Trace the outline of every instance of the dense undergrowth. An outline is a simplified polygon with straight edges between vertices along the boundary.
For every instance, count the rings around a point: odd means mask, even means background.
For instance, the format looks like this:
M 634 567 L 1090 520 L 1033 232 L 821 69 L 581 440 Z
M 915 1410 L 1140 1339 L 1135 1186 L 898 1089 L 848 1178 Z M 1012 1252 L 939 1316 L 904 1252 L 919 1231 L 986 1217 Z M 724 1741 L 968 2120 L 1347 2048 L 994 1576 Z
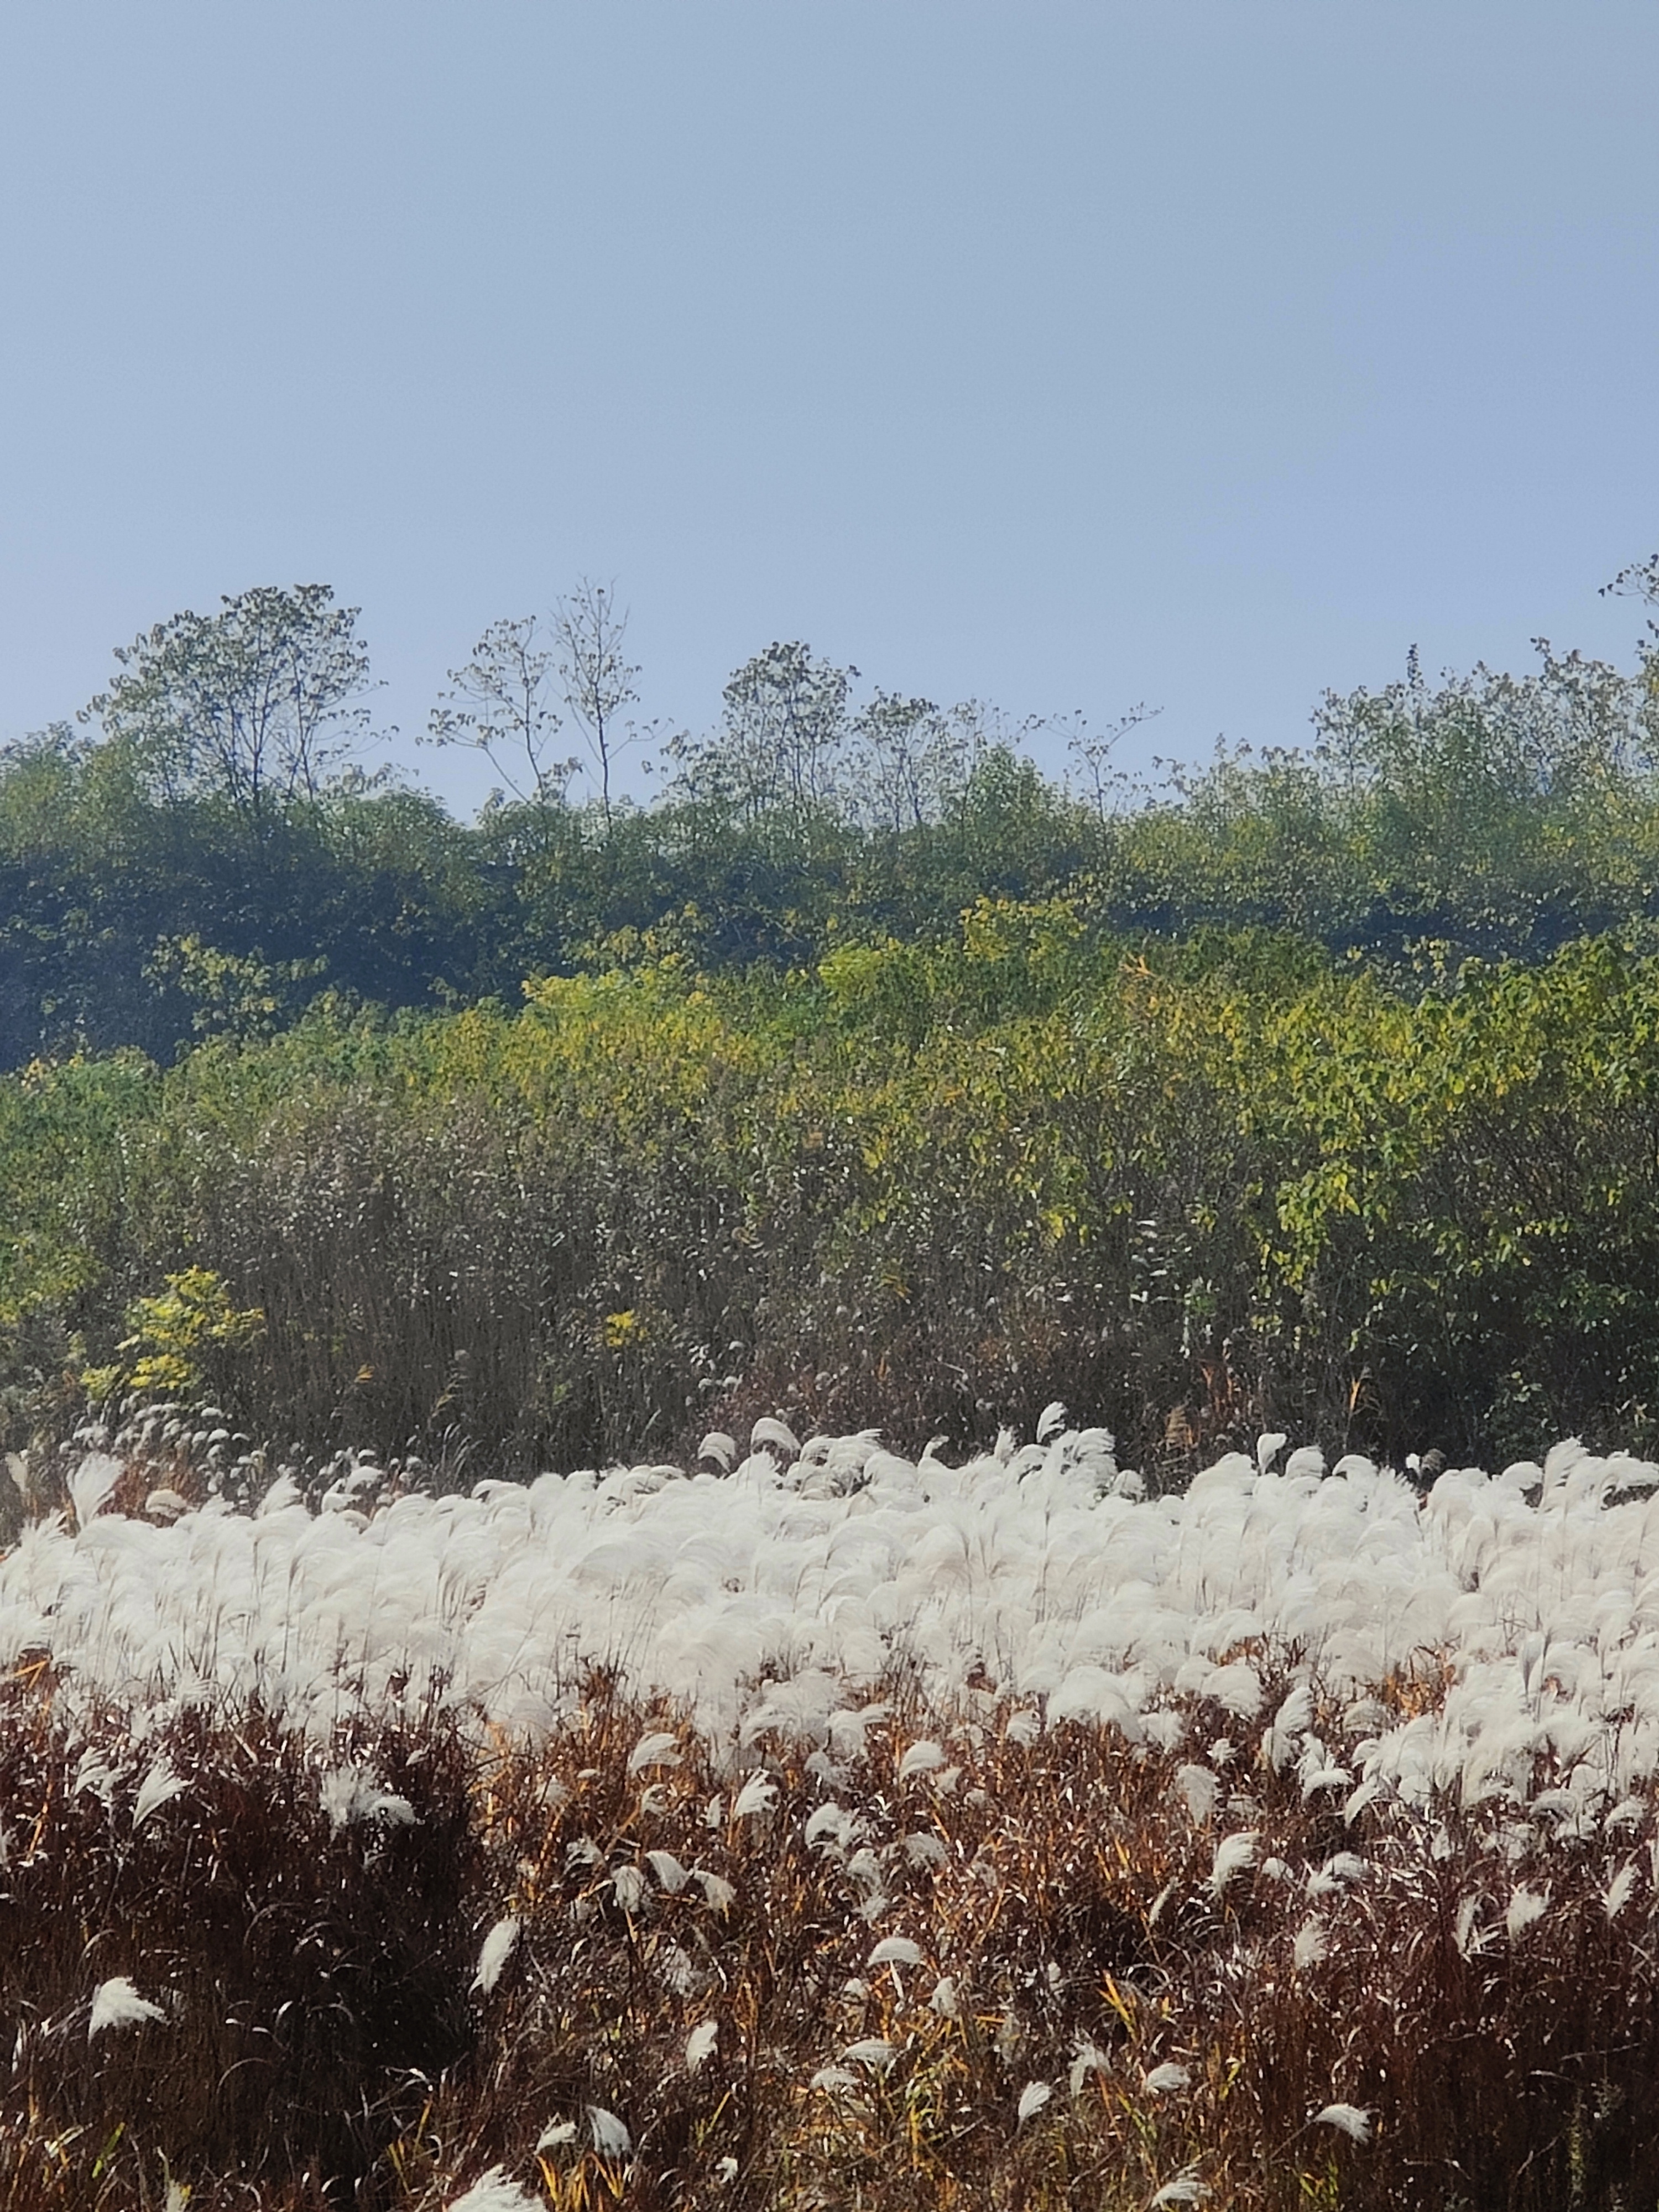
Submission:
M 81 1524 L 40 1523 L 0 1568 L 0 2203 L 24 2211 L 526 2212 L 532 2207 L 1139 2208 L 1169 2203 L 1437 2212 L 1631 2212 L 1659 2198 L 1650 2090 L 1659 2053 L 1659 1808 L 1652 1700 L 1654 1467 L 1564 1451 L 1502 1478 L 1445 1474 L 1427 1503 L 1369 1465 L 1220 1466 L 1180 1498 L 1139 1502 L 1094 1431 L 957 1468 L 819 1439 L 798 1459 L 775 1428 L 730 1478 L 649 1469 L 430 1500 L 365 1469 L 308 1508 L 287 1481 L 250 1517 L 143 1484 L 186 1475 L 161 1449 L 74 1470 Z
M 715 728 L 666 742 L 655 804 L 574 793 L 534 623 L 497 625 L 434 729 L 500 753 L 514 729 L 528 778 L 465 826 L 356 759 L 369 666 L 354 615 L 321 586 L 258 591 L 147 633 L 86 714 L 0 756 L 0 1443 L 35 1451 L 156 1392 L 215 1399 L 275 1463 L 319 1464 L 342 1449 L 506 1474 L 674 1448 L 768 1410 L 920 1445 L 935 1422 L 965 1444 L 1058 1397 L 1097 1407 L 1143 1467 L 1172 1479 L 1268 1425 L 1346 1447 L 1504 1459 L 1539 1432 L 1653 1442 L 1659 1407 L 1658 1089 L 1659 630 L 1650 618 L 1631 672 L 1544 646 L 1534 673 L 1425 677 L 1322 702 L 1306 749 L 1220 755 L 1149 790 L 1117 774 L 1110 729 L 1066 723 L 1066 779 L 1043 775 L 995 714 L 859 687 L 801 645 L 773 645 L 732 678 Z M 505 726 L 481 714 L 508 663 L 531 686 Z M 305 716 L 269 676 L 285 653 L 319 687 Z M 1617 584 L 1659 605 L 1659 562 Z
M 68 1433 L 95 1403 L 161 1392 L 209 1394 L 276 1459 L 323 1459 L 343 1447 L 507 1474 L 689 1444 L 771 1409 L 836 1428 L 876 1425 L 913 1449 L 938 1425 L 965 1443 L 1059 1397 L 1097 1407 L 1139 1463 L 1173 1477 L 1270 1424 L 1346 1448 L 1504 1459 L 1541 1431 L 1650 1445 L 1659 1405 L 1659 961 L 1610 939 L 1575 942 L 1540 965 L 1474 966 L 1419 993 L 1283 936 L 1219 933 L 1158 951 L 1100 941 L 1070 902 L 979 905 L 948 945 L 851 945 L 796 976 L 712 981 L 674 959 L 530 986 L 521 1012 L 495 1005 L 396 1020 L 322 1010 L 272 1038 L 208 1042 L 166 1070 L 132 1054 L 39 1064 L 0 1083 L 0 1358 L 9 1448 Z
M 171 2176 L 195 2208 L 444 2207 L 492 2167 L 547 2206 L 1126 2207 L 1200 2199 L 1242 2207 L 1609 2208 L 1653 2203 L 1659 2183 L 1648 2104 L 1659 2046 L 1659 1978 L 1647 1861 L 1659 1827 L 1646 1795 L 1614 1850 L 1514 1844 L 1501 1822 L 1445 1804 L 1418 1820 L 1339 1819 L 1263 1759 L 1261 1727 L 1196 1698 L 1171 1705 L 1194 1748 L 1228 1739 L 1227 1790 L 1249 1804 L 1194 1820 L 1175 1778 L 1190 1759 L 1071 1723 L 1028 1741 L 988 1693 L 928 1769 L 931 1717 L 891 1698 L 860 1756 L 815 1771 L 798 1747 L 756 1743 L 764 1809 L 738 1816 L 726 1765 L 670 1711 L 635 1708 L 596 1681 L 570 1725 L 540 1747 L 463 1753 L 451 1723 L 351 1733 L 320 1752 L 235 1707 L 144 1734 L 118 1716 L 65 1727 L 38 1665 L 6 1682 L 1 1792 L 12 1849 L 1 1898 L 0 2004 L 14 2054 L 0 2100 L 0 2203 L 32 2212 L 161 2204 Z M 330 1826 L 323 1775 L 359 1763 L 414 1815 Z M 94 1993 L 121 1975 L 161 2016 L 88 2037 Z M 495 1987 L 476 1988 L 484 1936 L 509 1918 L 514 1942 Z M 134 1802 L 159 1761 L 183 1788 L 139 1820 Z M 1218 1845 L 1247 1818 L 1250 1840 L 1230 1879 Z M 1383 1690 L 1407 1710 L 1431 1694 L 1432 1675 Z M 1623 1909 L 1609 1910 L 1609 1887 L 1639 1862 Z

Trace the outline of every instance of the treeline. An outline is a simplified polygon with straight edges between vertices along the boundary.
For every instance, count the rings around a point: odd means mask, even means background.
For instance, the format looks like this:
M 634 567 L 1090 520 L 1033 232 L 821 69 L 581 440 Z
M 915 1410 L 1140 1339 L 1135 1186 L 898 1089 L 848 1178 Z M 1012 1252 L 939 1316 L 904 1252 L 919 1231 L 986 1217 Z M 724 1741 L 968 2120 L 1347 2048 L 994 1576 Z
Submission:
M 1465 964 L 1454 984 L 1413 996 L 1301 940 L 1258 933 L 1205 937 L 1160 951 L 1101 943 L 1061 901 L 981 903 L 939 946 L 848 947 L 792 978 L 702 979 L 678 959 L 532 986 L 525 1005 L 392 1018 L 323 1006 L 268 1040 L 207 1042 L 167 1069 L 132 1052 L 37 1066 L 0 1085 L 0 1316 L 11 1443 L 143 1400 L 211 1401 L 283 1453 L 352 1445 L 492 1474 L 685 1452 L 708 1425 L 741 1431 L 763 1410 L 841 1430 L 879 1424 L 899 1443 L 983 1438 L 1058 1397 L 1114 1427 L 1132 1462 L 1172 1474 L 1271 1425 L 1340 1450 L 1428 1449 L 1499 1464 L 1574 1430 L 1610 1446 L 1659 1446 L 1659 957 L 1587 939 L 1534 967 Z
M 1306 750 L 1224 757 L 1149 793 L 1114 781 L 1113 732 L 1071 728 L 1069 781 L 1046 779 L 987 713 L 874 692 L 795 645 L 774 646 L 736 674 L 708 736 L 654 733 L 664 779 L 650 807 L 617 791 L 633 677 L 608 595 L 586 587 L 551 624 L 498 623 L 440 702 L 432 733 L 488 754 L 503 788 L 470 824 L 362 768 L 368 665 L 350 612 L 315 588 L 254 592 L 140 638 L 88 717 L 12 749 L 0 774 L 0 1424 L 11 1449 L 150 1398 L 221 1403 L 248 1434 L 312 1456 L 348 1446 L 500 1473 L 672 1449 L 779 1408 L 808 1423 L 982 1439 L 1057 1396 L 1115 1428 L 1129 1457 L 1171 1474 L 1265 1425 L 1394 1455 L 1432 1446 L 1490 1464 L 1575 1430 L 1605 1445 L 1659 1446 L 1659 634 L 1650 626 L 1632 673 L 1544 647 L 1534 674 L 1424 680 L 1325 701 Z M 1622 580 L 1654 599 L 1659 562 Z
M 1066 899 L 1099 939 L 1178 939 L 1201 927 L 1289 929 L 1339 956 L 1359 955 L 1412 983 L 1474 957 L 1537 960 L 1577 936 L 1614 930 L 1644 939 L 1659 910 L 1659 638 L 1650 625 L 1633 672 L 1544 647 L 1534 673 L 1425 679 L 1414 664 L 1398 684 L 1324 701 L 1308 748 L 1219 756 L 1150 790 L 1116 772 L 1113 745 L 1141 710 L 1104 729 L 1065 724 L 1067 775 L 1045 777 L 1021 749 L 1034 726 L 857 684 L 799 644 L 773 645 L 735 674 L 706 736 L 634 728 L 624 627 L 605 592 L 586 586 L 552 620 L 495 624 L 434 709 L 429 735 L 485 754 L 500 785 L 471 823 L 364 767 L 372 678 L 354 615 L 317 586 L 244 593 L 213 617 L 177 616 L 125 649 L 111 686 L 83 714 L 0 754 L 0 1066 L 130 1044 L 161 1060 L 207 1034 L 269 1034 L 319 997 L 395 1010 L 516 999 L 526 975 L 574 975 L 675 954 L 704 974 L 808 970 L 841 943 L 945 943 L 977 898 Z M 653 805 L 617 796 L 623 754 L 648 741 L 661 770 Z M 1653 597 L 1658 562 L 1620 580 Z

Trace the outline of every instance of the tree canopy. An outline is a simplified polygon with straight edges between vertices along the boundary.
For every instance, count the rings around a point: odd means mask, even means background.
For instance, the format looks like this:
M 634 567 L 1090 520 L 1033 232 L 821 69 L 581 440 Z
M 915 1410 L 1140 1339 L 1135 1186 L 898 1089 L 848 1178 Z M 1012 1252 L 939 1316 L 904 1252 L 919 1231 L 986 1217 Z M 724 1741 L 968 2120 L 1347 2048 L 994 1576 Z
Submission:
M 624 720 L 638 679 L 612 589 L 586 582 L 547 615 L 507 617 L 487 628 L 433 708 L 431 738 L 477 747 L 501 779 L 495 799 L 469 823 L 366 763 L 374 679 L 356 615 L 325 586 L 263 586 L 162 623 L 118 653 L 112 681 L 83 712 L 0 753 L 0 1064 L 130 1042 L 164 1057 L 210 1026 L 286 1019 L 320 994 L 411 1008 L 517 994 L 526 975 L 574 974 L 672 951 L 712 972 L 808 967 L 845 943 L 940 942 L 977 899 L 1065 897 L 1094 934 L 1176 939 L 1208 927 L 1288 929 L 1417 988 L 1473 957 L 1538 960 L 1579 934 L 1618 928 L 1644 941 L 1659 910 L 1659 630 L 1650 617 L 1629 671 L 1541 642 L 1532 670 L 1426 676 L 1414 656 L 1399 682 L 1319 702 L 1306 745 L 1226 750 L 1148 787 L 1117 770 L 1115 749 L 1146 707 L 1103 724 L 1012 722 L 978 702 L 944 706 L 826 661 L 802 641 L 774 642 L 734 672 L 708 731 L 643 733 Z M 618 754 L 649 734 L 665 771 L 648 805 L 617 792 Z M 1065 776 L 1042 773 L 1026 748 L 1040 731 L 1068 763 Z M 1654 600 L 1659 563 L 1625 570 L 1614 587 Z

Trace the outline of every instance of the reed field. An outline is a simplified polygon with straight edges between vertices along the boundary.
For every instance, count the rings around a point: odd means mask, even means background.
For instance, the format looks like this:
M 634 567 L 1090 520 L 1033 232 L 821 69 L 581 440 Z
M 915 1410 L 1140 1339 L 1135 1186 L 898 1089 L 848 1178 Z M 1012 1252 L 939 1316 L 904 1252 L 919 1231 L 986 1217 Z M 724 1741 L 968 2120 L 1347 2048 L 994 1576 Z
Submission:
M 771 1419 L 689 1461 L 453 1490 L 364 1458 L 279 1471 L 173 1403 L 76 1438 L 51 1472 L 64 1503 L 27 1518 L 0 1563 L 1 2203 L 21 2209 L 191 2208 L 870 2207 L 1638 2208 L 1659 2200 L 1650 2087 L 1659 2058 L 1659 1466 L 1563 1443 L 1535 1463 L 1409 1476 L 1264 1437 L 1163 1496 L 1118 1466 L 1109 1436 L 1045 1408 L 1035 1443 L 904 1458 L 869 1434 L 797 1440 Z

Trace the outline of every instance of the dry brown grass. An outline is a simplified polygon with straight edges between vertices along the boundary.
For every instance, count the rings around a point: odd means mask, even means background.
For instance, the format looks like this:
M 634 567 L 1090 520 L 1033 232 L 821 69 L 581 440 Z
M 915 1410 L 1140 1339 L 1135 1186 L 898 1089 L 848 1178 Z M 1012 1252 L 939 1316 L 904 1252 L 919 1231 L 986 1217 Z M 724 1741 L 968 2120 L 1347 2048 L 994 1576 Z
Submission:
M 195 2212 L 439 2211 L 488 2168 L 553 2208 L 1143 2208 L 1185 2179 L 1243 2212 L 1305 2207 L 1633 2210 L 1659 2200 L 1659 2146 L 1646 2122 L 1659 2047 L 1651 1801 L 1597 1840 L 1570 1842 L 1497 1808 L 1366 1809 L 1352 1823 L 1261 1757 L 1261 1725 L 1188 1699 L 1178 1749 L 1012 1714 L 988 1685 L 944 1725 L 895 1680 L 858 1753 L 764 1738 L 720 1756 L 670 1709 L 640 1709 L 596 1674 L 569 1728 L 539 1747 L 472 1741 L 436 1713 L 317 1747 L 246 1710 L 170 1722 L 153 1740 L 115 1712 L 70 1724 L 62 1689 L 40 1662 L 15 1671 L 0 1698 L 0 2204 L 23 2212 L 164 2206 L 171 2176 Z M 349 1763 L 410 1802 L 415 1823 L 331 1826 L 321 1776 Z M 166 2021 L 88 2039 L 91 1991 L 118 1973 L 167 2008 Z M 520 1934 L 494 1988 L 471 1990 L 485 1932 L 511 1914 Z M 185 1787 L 135 1827 L 134 1792 L 159 1757 Z M 1224 1778 L 1214 1808 L 1195 1819 L 1176 1772 L 1205 1758 Z M 1217 1890 L 1218 1840 L 1255 1830 L 1255 1861 Z M 1364 2143 L 1313 2117 L 1339 2100 L 1374 2117 Z M 1541 1917 L 1511 1936 L 1504 1918 L 1517 1886 L 1549 1896 Z M 1387 1690 L 1402 1708 L 1437 1694 L 1433 1666 Z M 738 1815 L 737 1792 L 761 1771 L 775 1794 L 769 1809 Z M 596 2142 L 592 2107 L 625 2124 L 627 2154 Z M 915 1946 L 916 1963 L 869 1964 L 872 1948 L 896 1936 Z M 933 1736 L 946 1762 L 927 1771 L 906 1753 Z M 1610 1915 L 1603 1893 L 1629 1863 L 1629 1898 Z M 673 1737 L 659 1762 L 631 1763 L 652 1733 Z M 707 2022 L 716 2039 L 693 2069 L 687 2039 Z M 1021 2121 L 1021 2093 L 1036 2082 L 1051 2095 Z

